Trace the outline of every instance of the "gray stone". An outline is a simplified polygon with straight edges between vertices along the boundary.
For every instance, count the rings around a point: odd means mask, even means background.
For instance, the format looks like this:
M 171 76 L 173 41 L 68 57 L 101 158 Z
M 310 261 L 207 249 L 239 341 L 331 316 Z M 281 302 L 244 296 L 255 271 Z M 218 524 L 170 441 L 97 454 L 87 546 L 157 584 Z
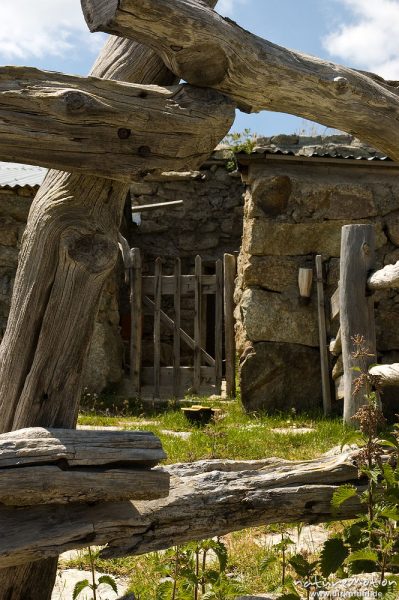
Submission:
M 395 246 L 399 246 L 399 210 L 389 214 L 386 218 L 386 223 L 388 236 L 390 240 Z
M 253 345 L 253 352 L 248 352 L 240 368 L 240 380 L 242 401 L 246 411 L 281 411 L 288 410 L 294 407 L 298 410 L 307 410 L 316 408 L 321 405 L 321 384 L 319 350 L 298 345 L 279 343 L 262 342 Z
M 34 194 L 32 189 L 26 197 L 16 192 L 9 190 L 0 190 L 0 216 L 14 219 L 21 222 L 26 222 Z
M 257 256 L 250 256 L 246 255 L 247 260 L 243 263 L 240 261 L 239 273 L 242 278 L 242 285 L 244 289 L 253 286 L 259 286 L 268 290 L 280 292 L 288 290 L 298 290 L 298 273 L 300 267 L 312 266 L 312 261 L 307 262 L 303 257 Z
M 343 226 L 350 223 L 346 221 L 326 221 L 319 223 L 304 223 L 294 224 L 274 222 L 269 220 L 257 218 L 247 220 L 244 225 L 243 248 L 245 252 L 255 255 L 290 255 L 294 256 L 318 253 L 337 258 L 340 254 L 341 230 Z M 385 244 L 387 240 L 382 230 L 381 224 L 377 223 L 376 228 L 376 247 L 378 248 Z
M 285 342 L 300 344 L 315 347 L 319 346 L 317 312 L 317 303 L 315 298 L 307 305 L 300 303 L 298 297 L 280 293 L 276 293 L 255 289 L 248 289 L 243 292 L 239 308 L 241 315 L 241 320 L 248 339 L 254 342 L 264 341 Z
M 287 176 L 275 176 L 273 177 L 263 178 L 256 180 L 252 187 L 252 196 L 255 206 L 260 208 L 264 215 L 269 216 L 276 216 L 285 212 L 287 208 L 292 188 L 291 179 Z

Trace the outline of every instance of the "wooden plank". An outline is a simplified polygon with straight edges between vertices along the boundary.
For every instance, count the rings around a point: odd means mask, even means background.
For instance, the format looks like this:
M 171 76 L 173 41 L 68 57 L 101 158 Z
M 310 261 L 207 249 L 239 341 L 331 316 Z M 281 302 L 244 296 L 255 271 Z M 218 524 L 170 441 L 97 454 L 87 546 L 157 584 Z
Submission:
M 121 463 L 139 466 L 153 466 L 166 457 L 159 439 L 152 432 L 142 431 L 124 431 L 57 429 L 52 428 L 32 427 L 5 433 L 0 435 L 0 469 L 7 469 L 16 465 L 20 467 L 52 463 L 63 464 L 68 468 L 78 468 L 86 466 L 96 467 Z
M 375 291 L 373 290 L 388 289 L 399 289 L 399 261 L 392 265 L 387 265 L 383 268 L 375 272 L 368 278 L 367 283 L 369 289 Z
M 141 390 L 140 375 L 142 355 L 142 265 L 140 248 L 132 248 L 130 253 L 132 268 L 129 269 L 130 275 L 131 330 L 130 349 L 130 374 L 133 393 L 139 395 Z
M 174 317 L 173 340 L 173 395 L 175 398 L 179 398 L 180 384 L 180 350 L 181 352 L 180 344 L 181 336 L 180 338 L 181 320 L 181 262 L 180 258 L 176 258 L 174 268 Z
M 190 348 L 194 350 L 195 344 L 194 339 L 190 336 L 182 329 L 180 327 L 180 334 L 181 338 Z M 161 310 L 161 320 L 167 327 L 173 331 L 174 325 L 173 321 L 165 312 Z M 209 366 L 214 366 L 215 362 L 213 358 L 201 347 L 201 352 L 202 356 Z M 143 304 L 150 308 L 152 310 L 154 310 L 154 303 L 151 299 L 144 295 L 143 300 Z
M 337 288 L 331 297 L 330 301 L 331 305 L 331 319 L 333 320 L 339 315 L 340 307 L 340 287 L 339 284 Z
M 195 275 L 181 275 L 181 295 L 193 294 L 195 291 Z M 216 282 L 215 275 L 206 275 L 202 275 L 202 294 L 215 294 L 216 286 Z M 162 295 L 174 295 L 174 275 L 162 275 Z M 143 293 L 148 296 L 152 296 L 154 291 L 154 276 L 143 276 Z
M 223 264 L 221 260 L 217 260 L 215 265 L 216 271 L 216 283 L 215 306 L 215 388 L 216 394 L 220 395 L 222 387 L 222 372 L 223 350 Z
M 195 292 L 194 321 L 194 368 L 193 391 L 194 394 L 199 393 L 200 383 L 201 355 L 201 336 L 202 296 L 201 282 L 202 274 L 202 259 L 198 254 L 195 259 Z
M 375 242 L 375 226 L 368 224 L 364 225 L 356 224 L 342 227 L 340 270 L 340 322 L 344 371 L 344 422 L 354 425 L 352 417 L 365 402 L 364 396 L 366 392 L 364 386 L 354 395 L 354 381 L 360 376 L 353 368 L 361 366 L 366 367 L 376 362 L 376 347 L 373 300 L 371 296 L 366 295 L 366 284 L 369 273 L 374 266 Z M 354 346 L 353 341 L 354 336 L 363 336 L 364 344 L 371 356 L 365 356 L 362 360 L 362 365 L 359 365 L 359 360 L 353 357 Z
M 331 412 L 331 395 L 329 371 L 328 349 L 326 327 L 324 290 L 322 256 L 317 254 L 316 259 L 317 292 L 318 304 L 318 316 L 319 338 L 320 357 L 321 369 L 322 394 L 323 398 L 323 410 L 325 415 L 329 415 Z
M 155 262 L 154 291 L 154 332 L 153 336 L 154 342 L 154 399 L 160 399 L 160 366 L 161 344 L 161 310 L 162 288 L 162 260 L 159 256 Z
M 225 355 L 226 365 L 225 369 L 226 387 L 226 392 L 227 396 L 235 397 L 236 393 L 235 373 L 236 367 L 236 350 L 234 324 L 234 311 L 235 307 L 234 300 L 234 294 L 236 271 L 236 259 L 235 255 L 229 254 L 224 254 L 224 314 L 225 336 Z

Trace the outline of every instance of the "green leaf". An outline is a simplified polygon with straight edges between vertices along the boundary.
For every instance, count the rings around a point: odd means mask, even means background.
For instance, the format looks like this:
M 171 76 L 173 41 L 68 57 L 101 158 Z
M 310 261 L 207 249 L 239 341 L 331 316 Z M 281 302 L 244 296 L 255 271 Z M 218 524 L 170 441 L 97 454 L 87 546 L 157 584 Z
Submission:
M 361 373 L 363 372 L 361 368 L 358 366 L 354 366 L 349 369 L 355 372 L 359 372 Z
M 264 557 L 261 561 L 259 566 L 261 574 L 262 573 L 264 573 L 269 567 L 270 566 L 275 563 L 278 559 L 276 555 L 271 555 Z
M 170 581 L 165 581 L 160 583 L 157 587 L 156 592 L 156 600 L 168 600 L 169 597 L 170 599 L 170 593 L 173 588 L 173 583 Z
M 293 555 L 288 561 L 289 563 L 300 577 L 308 577 L 312 572 L 317 564 L 317 561 L 310 563 L 300 554 Z
M 358 561 L 369 561 L 377 563 L 378 557 L 377 552 L 376 552 L 370 548 L 365 548 L 353 552 L 346 558 L 345 562 L 348 564 Z
M 383 476 L 388 486 L 392 486 L 396 485 L 397 481 L 396 482 L 395 472 L 393 468 L 390 464 L 383 464 L 382 466 L 382 470 Z
M 357 496 L 357 488 L 350 484 L 346 484 L 340 486 L 334 493 L 331 502 L 333 508 L 338 509 L 344 502 L 353 497 Z
M 87 579 L 83 579 L 85 580 L 78 581 L 75 585 L 72 596 L 72 600 L 76 600 L 76 599 L 79 595 L 86 587 L 90 587 L 89 581 Z
M 220 569 L 222 572 L 226 570 L 228 559 L 228 553 L 227 548 L 223 542 L 219 541 L 211 540 L 210 548 L 211 548 L 218 558 Z
M 323 577 L 327 577 L 331 574 L 336 572 L 342 565 L 347 557 L 349 552 L 341 539 L 337 538 L 331 538 L 326 540 L 323 546 L 320 557 L 320 566 Z
M 116 594 L 118 594 L 117 584 L 115 580 L 112 576 L 108 575 L 103 575 L 98 578 L 98 584 L 105 584 L 109 585 Z

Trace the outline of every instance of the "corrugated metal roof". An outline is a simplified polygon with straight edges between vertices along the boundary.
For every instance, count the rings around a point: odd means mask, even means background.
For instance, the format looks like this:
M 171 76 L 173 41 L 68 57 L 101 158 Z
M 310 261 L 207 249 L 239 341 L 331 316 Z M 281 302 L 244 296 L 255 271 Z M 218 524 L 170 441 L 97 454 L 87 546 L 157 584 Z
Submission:
M 18 187 L 16 186 L 25 187 L 23 186 L 33 187 L 40 186 L 48 169 L 41 167 L 16 163 L 0 162 L 0 187 Z

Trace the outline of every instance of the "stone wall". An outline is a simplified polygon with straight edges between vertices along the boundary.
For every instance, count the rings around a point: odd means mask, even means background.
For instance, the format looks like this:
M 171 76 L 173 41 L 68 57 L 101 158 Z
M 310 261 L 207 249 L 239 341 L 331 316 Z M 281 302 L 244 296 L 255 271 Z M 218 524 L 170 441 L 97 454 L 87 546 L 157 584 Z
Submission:
M 299 298 L 298 271 L 300 267 L 314 267 L 315 254 L 322 254 L 326 276 L 326 292 L 329 299 L 338 284 L 341 226 L 350 223 L 374 223 L 377 231 L 377 267 L 399 260 L 399 165 L 381 160 L 372 161 L 305 155 L 298 156 L 293 152 L 284 156 L 265 154 L 259 151 L 247 158 L 242 156 L 242 166 L 247 183 L 245 198 L 243 242 L 239 258 L 239 271 L 236 293 L 237 342 L 241 360 L 240 374 L 242 399 L 248 410 L 310 409 L 321 405 L 321 386 L 315 277 L 309 303 Z M 399 295 L 394 291 L 376 293 L 376 314 L 377 344 L 380 362 L 391 362 L 399 354 L 399 326 L 393 327 L 394 322 L 399 323 Z M 328 322 L 329 336 L 336 334 L 337 324 Z

